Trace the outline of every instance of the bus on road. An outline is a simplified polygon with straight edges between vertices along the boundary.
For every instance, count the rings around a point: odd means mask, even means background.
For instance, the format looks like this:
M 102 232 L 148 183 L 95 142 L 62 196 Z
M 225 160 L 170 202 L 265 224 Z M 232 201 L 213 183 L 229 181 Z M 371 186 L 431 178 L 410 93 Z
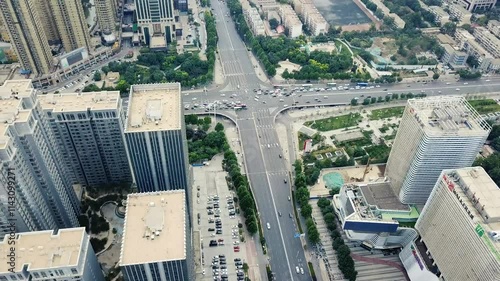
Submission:
M 368 85 L 368 83 L 366 82 L 359 82 L 358 81 L 357 86 L 363 87 L 367 87 Z
M 300 86 L 306 89 L 308 89 L 312 87 L 314 85 L 310 84 L 303 84 Z
M 336 87 L 337 85 L 337 83 L 327 83 L 327 86 L 330 87 Z

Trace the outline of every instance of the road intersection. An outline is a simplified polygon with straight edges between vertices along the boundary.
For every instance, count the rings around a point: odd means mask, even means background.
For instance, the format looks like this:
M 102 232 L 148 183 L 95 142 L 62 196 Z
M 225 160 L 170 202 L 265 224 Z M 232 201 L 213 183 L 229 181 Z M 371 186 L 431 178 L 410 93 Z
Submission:
M 212 1 L 212 11 L 217 19 L 216 26 L 219 39 L 218 44 L 218 55 L 225 80 L 223 85 L 202 91 L 184 91 L 183 104 L 188 109 L 185 114 L 196 113 L 221 114 L 231 118 L 237 123 L 244 157 L 245 167 L 257 205 L 268 249 L 269 262 L 277 280 L 311 280 L 301 240 L 296 237 L 298 230 L 294 219 L 290 218 L 294 211 L 290 196 L 290 186 L 289 171 L 285 155 L 293 152 L 291 148 L 282 148 L 274 125 L 276 116 L 280 112 L 291 107 L 339 105 L 349 104 L 352 99 L 358 97 L 360 103 L 368 96 L 374 97 L 385 96 L 389 93 L 420 93 L 424 91 L 427 95 L 472 94 L 500 92 L 500 79 L 495 78 L 479 80 L 465 85 L 461 82 L 436 82 L 387 85 L 372 89 L 300 92 L 287 96 L 258 95 L 254 89 L 272 89 L 273 85 L 266 83 L 256 73 L 256 66 L 252 63 L 249 52 L 237 32 L 234 23 L 228 15 L 229 10 L 223 1 Z M 247 110 L 238 110 L 212 107 L 212 109 L 201 108 L 202 104 L 220 104 L 223 100 L 238 101 L 247 105 Z M 295 273 L 297 265 L 305 270 L 305 275 Z M 191 109 L 196 102 L 200 107 Z M 266 271 L 261 270 L 263 279 Z M 290 88 L 298 87 L 290 85 Z

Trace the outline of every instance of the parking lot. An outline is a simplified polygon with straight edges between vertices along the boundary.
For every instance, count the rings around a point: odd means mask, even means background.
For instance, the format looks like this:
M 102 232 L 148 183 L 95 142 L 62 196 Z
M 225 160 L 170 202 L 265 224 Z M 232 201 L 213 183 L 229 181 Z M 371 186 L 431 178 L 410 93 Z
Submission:
M 197 280 L 244 280 L 244 276 L 243 265 L 247 259 L 246 256 L 246 244 L 242 242 L 243 232 L 238 228 L 239 219 L 234 198 L 234 193 L 229 190 L 225 178 L 227 174 L 222 168 L 222 156 L 216 156 L 207 166 L 197 167 L 193 167 L 194 189 L 192 193 L 196 195 L 193 213 L 195 219 L 193 230 L 196 232 L 194 237 L 199 237 L 202 251 L 201 255 L 195 255 L 202 260 L 195 262 L 200 265 L 196 269 Z M 199 242 L 194 241 L 195 245 Z

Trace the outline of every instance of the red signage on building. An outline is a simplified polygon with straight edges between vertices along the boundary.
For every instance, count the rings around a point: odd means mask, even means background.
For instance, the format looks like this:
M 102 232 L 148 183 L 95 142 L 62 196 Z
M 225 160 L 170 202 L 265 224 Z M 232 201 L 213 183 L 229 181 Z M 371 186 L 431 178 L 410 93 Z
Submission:
M 447 185 L 449 190 L 452 191 L 454 190 L 454 186 L 455 187 L 453 182 L 445 175 L 443 175 L 443 179 Z

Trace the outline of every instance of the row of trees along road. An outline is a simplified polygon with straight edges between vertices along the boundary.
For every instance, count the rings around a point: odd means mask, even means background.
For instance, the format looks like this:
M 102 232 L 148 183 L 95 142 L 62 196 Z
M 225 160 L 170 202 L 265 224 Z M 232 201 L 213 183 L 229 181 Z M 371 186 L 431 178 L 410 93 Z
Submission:
M 357 272 L 355 269 L 355 265 L 353 260 L 350 254 L 350 250 L 348 246 L 344 242 L 340 233 L 337 228 L 336 215 L 330 201 L 326 198 L 320 198 L 317 203 L 318 206 L 321 210 L 324 220 L 326 224 L 327 228 L 330 232 L 333 242 L 332 246 L 336 252 L 338 263 L 338 267 L 341 271 L 346 279 L 350 281 L 355 281 L 357 276 Z

